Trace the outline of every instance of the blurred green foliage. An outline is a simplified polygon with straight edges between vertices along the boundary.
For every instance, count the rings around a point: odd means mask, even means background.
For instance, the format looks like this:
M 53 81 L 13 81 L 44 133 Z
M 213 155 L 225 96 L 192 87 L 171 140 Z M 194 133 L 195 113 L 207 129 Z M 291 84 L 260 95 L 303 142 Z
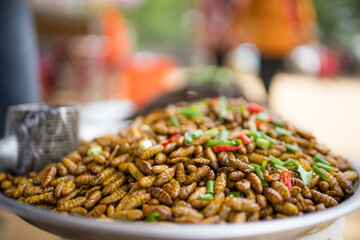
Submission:
M 319 28 L 320 36 L 320 40 L 326 44 L 335 45 L 340 45 L 344 46 L 348 48 L 352 48 L 354 39 L 356 36 L 360 36 L 360 0 L 332 0 L 328 1 L 320 0 L 314 0 L 315 8 L 316 8 Z
M 184 20 L 184 13 L 193 7 L 194 1 L 188 0 L 175 1 L 169 0 L 146 0 L 139 8 L 123 11 L 126 17 L 135 30 L 137 35 L 137 49 L 150 49 L 158 52 L 178 55 L 182 48 L 187 47 L 183 45 L 189 45 L 189 41 L 191 41 L 191 36 L 190 31 L 187 27 Z

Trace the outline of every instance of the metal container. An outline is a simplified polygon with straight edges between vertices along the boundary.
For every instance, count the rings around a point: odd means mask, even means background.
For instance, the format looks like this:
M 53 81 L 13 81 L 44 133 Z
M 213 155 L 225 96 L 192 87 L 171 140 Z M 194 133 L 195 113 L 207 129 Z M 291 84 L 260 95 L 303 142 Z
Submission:
M 0 204 L 3 208 L 13 212 L 29 223 L 44 230 L 68 239 L 84 239 L 88 240 L 97 239 L 117 240 L 128 239 L 138 240 L 143 239 L 153 240 L 158 239 L 171 239 L 175 240 L 194 239 L 207 239 L 238 240 L 248 239 L 257 240 L 264 239 L 268 240 L 295 239 L 303 234 L 308 232 L 321 224 L 330 222 L 358 209 L 360 205 L 359 179 L 355 183 L 356 193 L 350 198 L 339 204 L 339 205 L 323 211 L 306 214 L 302 216 L 288 217 L 290 218 L 238 224 L 200 225 L 164 223 L 158 223 L 126 222 L 92 219 L 81 217 L 69 216 L 65 216 L 20 203 L 1 194 L 0 195 Z M 355 169 L 359 174 L 360 170 L 360 164 L 353 163 Z

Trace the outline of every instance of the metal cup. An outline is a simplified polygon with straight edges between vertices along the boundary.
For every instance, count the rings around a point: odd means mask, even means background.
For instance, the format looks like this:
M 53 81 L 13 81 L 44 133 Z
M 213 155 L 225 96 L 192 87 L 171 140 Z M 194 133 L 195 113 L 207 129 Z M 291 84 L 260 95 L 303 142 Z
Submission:
M 79 144 L 78 131 L 79 133 L 79 108 L 75 105 L 55 105 L 35 104 L 14 105 L 8 108 L 5 134 L 5 142 L 7 146 L 3 147 L 3 152 L 6 152 L 7 148 L 12 148 L 12 154 L 10 166 L 11 170 L 18 174 L 25 174 L 31 171 L 39 171 L 44 165 L 59 161 L 63 156 L 77 148 Z

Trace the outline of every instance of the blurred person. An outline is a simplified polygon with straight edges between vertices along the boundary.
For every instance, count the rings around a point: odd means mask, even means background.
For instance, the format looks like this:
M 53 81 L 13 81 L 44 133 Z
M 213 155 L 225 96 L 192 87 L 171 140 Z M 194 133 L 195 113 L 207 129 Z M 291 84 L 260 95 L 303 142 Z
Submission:
M 266 91 L 269 92 L 271 80 L 274 75 L 282 66 L 284 57 L 296 46 L 308 43 L 314 40 L 316 35 L 316 16 L 312 0 L 211 0 L 199 0 L 199 9 L 203 13 L 202 32 L 200 41 L 203 46 L 214 54 L 217 65 L 224 65 L 227 53 L 240 44 L 247 42 L 252 43 L 257 46 L 260 51 L 261 57 L 261 66 L 259 74 L 264 84 Z
M 0 31 L 1 35 L 0 42 L 0 125 L 0 139 L 4 136 L 6 112 L 10 105 L 35 102 L 39 100 L 37 67 L 38 65 L 37 59 L 35 37 L 34 32 L 33 19 L 27 0 L 0 0 Z

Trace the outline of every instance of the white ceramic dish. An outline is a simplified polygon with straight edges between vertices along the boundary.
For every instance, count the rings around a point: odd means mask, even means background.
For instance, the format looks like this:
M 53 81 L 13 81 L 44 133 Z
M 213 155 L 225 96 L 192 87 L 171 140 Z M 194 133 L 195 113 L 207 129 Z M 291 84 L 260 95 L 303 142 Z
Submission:
M 93 220 L 81 217 L 65 216 L 57 214 L 31 206 L 22 204 L 1 194 L 0 195 L 0 206 L 6 210 L 13 212 L 29 223 L 44 230 L 68 239 L 84 239 L 88 240 L 97 239 L 117 240 L 128 239 L 136 240 L 145 239 L 151 240 L 158 239 L 170 239 L 174 240 L 187 239 L 220 239 L 224 240 L 237 239 L 250 239 L 255 240 L 264 239 L 268 240 L 293 239 L 313 229 L 320 224 L 328 222 L 339 218 L 359 208 L 360 202 L 359 180 L 355 181 L 356 193 L 350 198 L 338 205 L 327 210 L 284 219 L 240 224 L 206 225 L 174 224 L 159 224 L 106 221 L 102 220 Z M 360 164 L 353 163 L 355 170 L 360 173 Z

